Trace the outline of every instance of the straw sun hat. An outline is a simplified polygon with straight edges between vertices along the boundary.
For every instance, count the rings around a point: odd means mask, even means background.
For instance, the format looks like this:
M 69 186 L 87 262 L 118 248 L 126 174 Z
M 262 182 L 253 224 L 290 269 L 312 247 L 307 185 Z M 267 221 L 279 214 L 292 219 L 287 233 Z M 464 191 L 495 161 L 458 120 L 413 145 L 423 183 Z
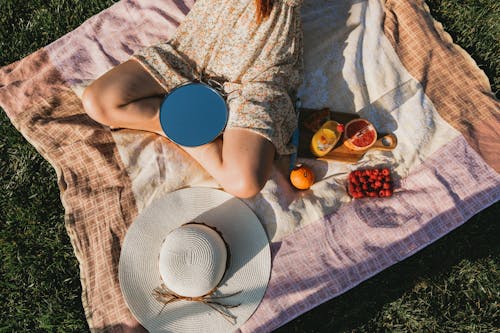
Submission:
M 121 289 L 129 308 L 139 322 L 150 332 L 233 332 L 243 324 L 253 313 L 262 299 L 269 280 L 271 265 L 270 249 L 266 234 L 256 215 L 240 200 L 222 191 L 209 188 L 188 188 L 166 194 L 143 210 L 128 230 L 122 248 L 119 265 L 119 277 Z

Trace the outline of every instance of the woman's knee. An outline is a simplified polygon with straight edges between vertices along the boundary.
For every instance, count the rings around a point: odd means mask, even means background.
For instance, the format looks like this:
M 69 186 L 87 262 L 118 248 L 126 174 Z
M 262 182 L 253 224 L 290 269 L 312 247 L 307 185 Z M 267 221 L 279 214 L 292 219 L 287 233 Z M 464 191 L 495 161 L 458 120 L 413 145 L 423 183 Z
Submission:
M 259 134 L 253 132 L 246 129 L 238 128 L 230 128 L 224 133 L 223 152 L 222 158 L 224 165 L 223 179 L 227 177 L 227 186 L 226 190 L 235 196 L 242 198 L 249 198 L 258 194 L 266 184 L 271 175 L 274 161 L 275 151 L 274 145 L 268 140 Z
M 100 123 L 108 126 L 112 126 L 112 118 L 110 114 L 113 110 L 113 106 L 109 105 L 105 105 L 104 100 L 103 92 L 94 85 L 89 85 L 84 91 L 82 97 L 82 101 L 83 107 L 88 116 L 94 120 Z
M 268 179 L 265 175 L 263 175 L 258 172 L 253 172 L 249 171 L 241 170 L 235 178 L 228 181 L 226 187 L 224 187 L 224 190 L 233 195 L 239 198 L 250 198 L 256 195 L 261 192 L 266 183 Z

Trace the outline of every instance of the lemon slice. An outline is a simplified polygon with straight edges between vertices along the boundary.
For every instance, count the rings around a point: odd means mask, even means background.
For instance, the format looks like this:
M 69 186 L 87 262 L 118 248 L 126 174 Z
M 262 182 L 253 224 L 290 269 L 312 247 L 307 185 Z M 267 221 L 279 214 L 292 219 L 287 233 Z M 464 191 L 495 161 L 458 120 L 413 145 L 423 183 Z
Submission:
M 337 143 L 340 137 L 340 133 L 338 133 L 337 129 L 338 123 L 334 121 L 327 121 L 313 136 L 311 140 L 310 149 L 313 154 L 317 157 L 321 157 L 326 155 L 332 150 Z

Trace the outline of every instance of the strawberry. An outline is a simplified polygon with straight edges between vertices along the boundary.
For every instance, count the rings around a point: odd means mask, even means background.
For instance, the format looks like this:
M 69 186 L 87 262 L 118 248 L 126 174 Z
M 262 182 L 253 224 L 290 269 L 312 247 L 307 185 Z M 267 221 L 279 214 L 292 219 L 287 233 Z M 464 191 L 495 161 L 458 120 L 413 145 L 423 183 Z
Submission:
M 362 192 L 353 192 L 352 195 L 353 198 L 362 198 L 364 196 Z
M 352 198 L 375 197 L 389 197 L 393 195 L 391 176 L 389 168 L 373 169 L 355 170 L 350 172 L 348 178 L 348 192 Z
M 339 133 L 345 132 L 344 131 L 344 125 L 342 124 L 338 124 L 336 128 Z

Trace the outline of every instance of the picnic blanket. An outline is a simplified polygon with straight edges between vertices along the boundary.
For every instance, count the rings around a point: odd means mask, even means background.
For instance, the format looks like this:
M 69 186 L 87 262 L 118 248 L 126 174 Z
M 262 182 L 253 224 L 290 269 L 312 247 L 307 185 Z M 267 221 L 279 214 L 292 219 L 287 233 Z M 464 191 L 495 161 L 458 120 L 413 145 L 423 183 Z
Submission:
M 243 201 L 260 217 L 271 242 L 273 260 L 271 278 L 263 301 L 240 332 L 263 332 L 272 330 L 310 309 L 336 296 L 421 249 L 465 222 L 476 213 L 497 202 L 500 196 L 498 125 L 500 104 L 492 94 L 488 80 L 468 54 L 458 47 L 431 16 L 422 0 L 309 0 L 304 2 L 302 12 L 305 48 L 305 79 L 299 93 L 304 107 L 356 113 L 372 121 L 379 131 L 395 133 L 399 143 L 395 151 L 370 151 L 356 164 L 299 159 L 312 167 L 319 179 L 308 191 L 295 191 L 277 162 L 271 178 L 259 195 Z M 217 183 L 179 148 L 162 137 L 144 132 L 128 130 L 113 131 L 91 120 L 83 110 L 80 97 L 85 86 L 109 69 L 126 60 L 136 49 L 170 38 L 193 4 L 192 0 L 122 0 L 58 40 L 23 59 L 0 69 L 0 104 L 14 125 L 56 170 L 65 212 L 65 223 L 79 263 L 85 313 L 92 332 L 116 332 L 131 315 L 120 292 L 117 272 L 121 244 L 128 228 L 144 207 L 161 194 L 188 186 L 218 187 Z M 395 194 L 391 198 L 351 200 L 345 188 L 348 171 L 373 166 L 390 166 L 397 180 Z

